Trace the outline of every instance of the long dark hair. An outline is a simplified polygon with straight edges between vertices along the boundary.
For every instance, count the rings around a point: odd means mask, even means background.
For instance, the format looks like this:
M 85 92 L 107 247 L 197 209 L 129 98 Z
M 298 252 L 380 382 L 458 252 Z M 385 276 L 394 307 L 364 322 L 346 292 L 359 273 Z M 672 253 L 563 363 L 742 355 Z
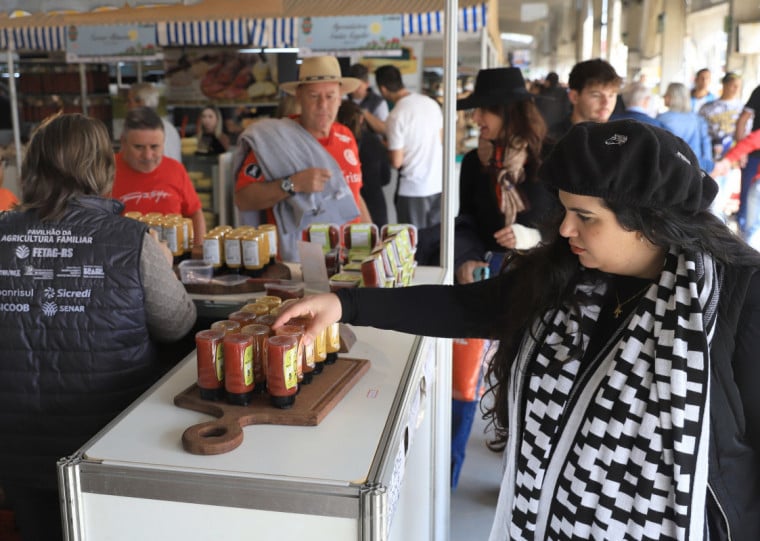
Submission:
M 501 117 L 503 122 L 502 133 L 494 144 L 504 146 L 515 137 L 521 137 L 527 144 L 527 159 L 524 167 L 527 180 L 536 180 L 538 169 L 541 163 L 541 157 L 542 145 L 547 133 L 547 127 L 542 115 L 532 100 L 523 100 L 504 105 L 494 105 L 483 109 Z
M 484 416 L 494 426 L 495 436 L 488 446 L 494 450 L 503 450 L 507 441 L 508 413 L 507 396 L 511 369 L 521 340 L 534 321 L 564 306 L 571 310 L 578 310 L 584 301 L 574 295 L 578 283 L 599 283 L 609 280 L 609 276 L 602 272 L 581 267 L 576 256 L 570 250 L 568 242 L 557 233 L 565 214 L 560 209 L 542 226 L 542 236 L 547 243 L 531 251 L 515 255 L 510 264 L 511 280 L 520 287 L 512 287 L 509 302 L 509 317 L 503 321 L 504 334 L 500 338 L 499 349 L 487 370 L 486 379 L 489 385 L 487 393 L 492 393 L 494 399 L 483 402 L 491 405 L 483 407 Z M 673 245 L 688 253 L 704 252 L 711 255 L 720 266 L 760 266 L 760 254 L 749 246 L 712 213 L 706 210 L 693 215 L 686 215 L 672 208 L 656 209 L 635 207 L 603 201 L 603 205 L 614 213 L 619 224 L 626 230 L 641 232 L 650 242 L 667 250 Z

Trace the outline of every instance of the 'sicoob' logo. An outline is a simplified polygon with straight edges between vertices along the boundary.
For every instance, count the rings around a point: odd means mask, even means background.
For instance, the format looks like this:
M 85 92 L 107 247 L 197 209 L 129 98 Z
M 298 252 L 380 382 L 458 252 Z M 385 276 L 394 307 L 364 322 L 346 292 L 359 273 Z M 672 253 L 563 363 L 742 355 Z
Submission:
M 16 249 L 16 256 L 20 259 L 24 259 L 30 256 L 30 250 L 28 246 L 24 245 L 19 245 Z

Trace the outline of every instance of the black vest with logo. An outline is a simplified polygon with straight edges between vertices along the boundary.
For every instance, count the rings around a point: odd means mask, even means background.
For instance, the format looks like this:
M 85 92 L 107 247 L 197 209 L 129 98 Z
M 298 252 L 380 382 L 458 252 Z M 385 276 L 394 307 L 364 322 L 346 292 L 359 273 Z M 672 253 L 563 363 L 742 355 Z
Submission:
M 371 88 L 368 88 L 366 96 L 362 100 L 359 105 L 363 109 L 365 109 L 374 114 L 374 113 L 378 106 L 382 103 L 383 99 L 380 95 L 376 94 Z
M 153 346 L 148 335 L 139 265 L 142 245 L 146 229 L 144 224 L 119 216 L 123 206 L 114 200 L 94 197 L 84 197 L 71 201 L 63 218 L 53 222 L 40 222 L 34 211 L 0 213 L 0 332 L 3 340 L 0 349 L 0 485 L 5 481 L 51 487 L 56 485 L 56 459 L 73 453 L 148 387 L 156 378 Z

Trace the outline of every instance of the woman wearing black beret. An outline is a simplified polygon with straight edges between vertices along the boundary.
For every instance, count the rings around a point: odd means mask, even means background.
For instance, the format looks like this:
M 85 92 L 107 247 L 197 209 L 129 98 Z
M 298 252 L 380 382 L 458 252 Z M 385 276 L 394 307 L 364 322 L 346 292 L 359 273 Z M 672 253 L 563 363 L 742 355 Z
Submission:
M 501 346 L 490 367 L 493 398 L 489 414 L 497 425 L 493 449 L 503 451 L 505 468 L 490 540 L 587 539 L 673 540 L 760 539 L 760 366 L 757 356 L 760 344 L 760 257 L 708 211 L 718 185 L 701 170 L 687 143 L 666 131 L 628 119 L 604 124 L 578 123 L 557 145 L 542 167 L 541 177 L 555 189 L 564 212 L 556 218 L 554 236 L 535 249 L 516 256 L 505 273 L 490 280 L 457 286 L 423 286 L 400 289 L 358 289 L 307 298 L 283 312 L 275 326 L 301 313 L 315 316 L 307 335 L 335 320 L 429 336 L 497 338 Z

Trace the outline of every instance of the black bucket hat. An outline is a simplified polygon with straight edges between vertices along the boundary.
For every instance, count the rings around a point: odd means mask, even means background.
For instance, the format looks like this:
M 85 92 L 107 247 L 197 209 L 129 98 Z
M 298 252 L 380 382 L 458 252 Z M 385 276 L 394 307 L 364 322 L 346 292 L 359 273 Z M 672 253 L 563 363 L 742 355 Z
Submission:
M 527 89 L 521 70 L 514 67 L 498 68 L 480 70 L 477 75 L 474 90 L 469 96 L 457 101 L 457 110 L 471 109 L 499 105 L 506 105 L 513 102 L 531 99 L 533 96 Z

